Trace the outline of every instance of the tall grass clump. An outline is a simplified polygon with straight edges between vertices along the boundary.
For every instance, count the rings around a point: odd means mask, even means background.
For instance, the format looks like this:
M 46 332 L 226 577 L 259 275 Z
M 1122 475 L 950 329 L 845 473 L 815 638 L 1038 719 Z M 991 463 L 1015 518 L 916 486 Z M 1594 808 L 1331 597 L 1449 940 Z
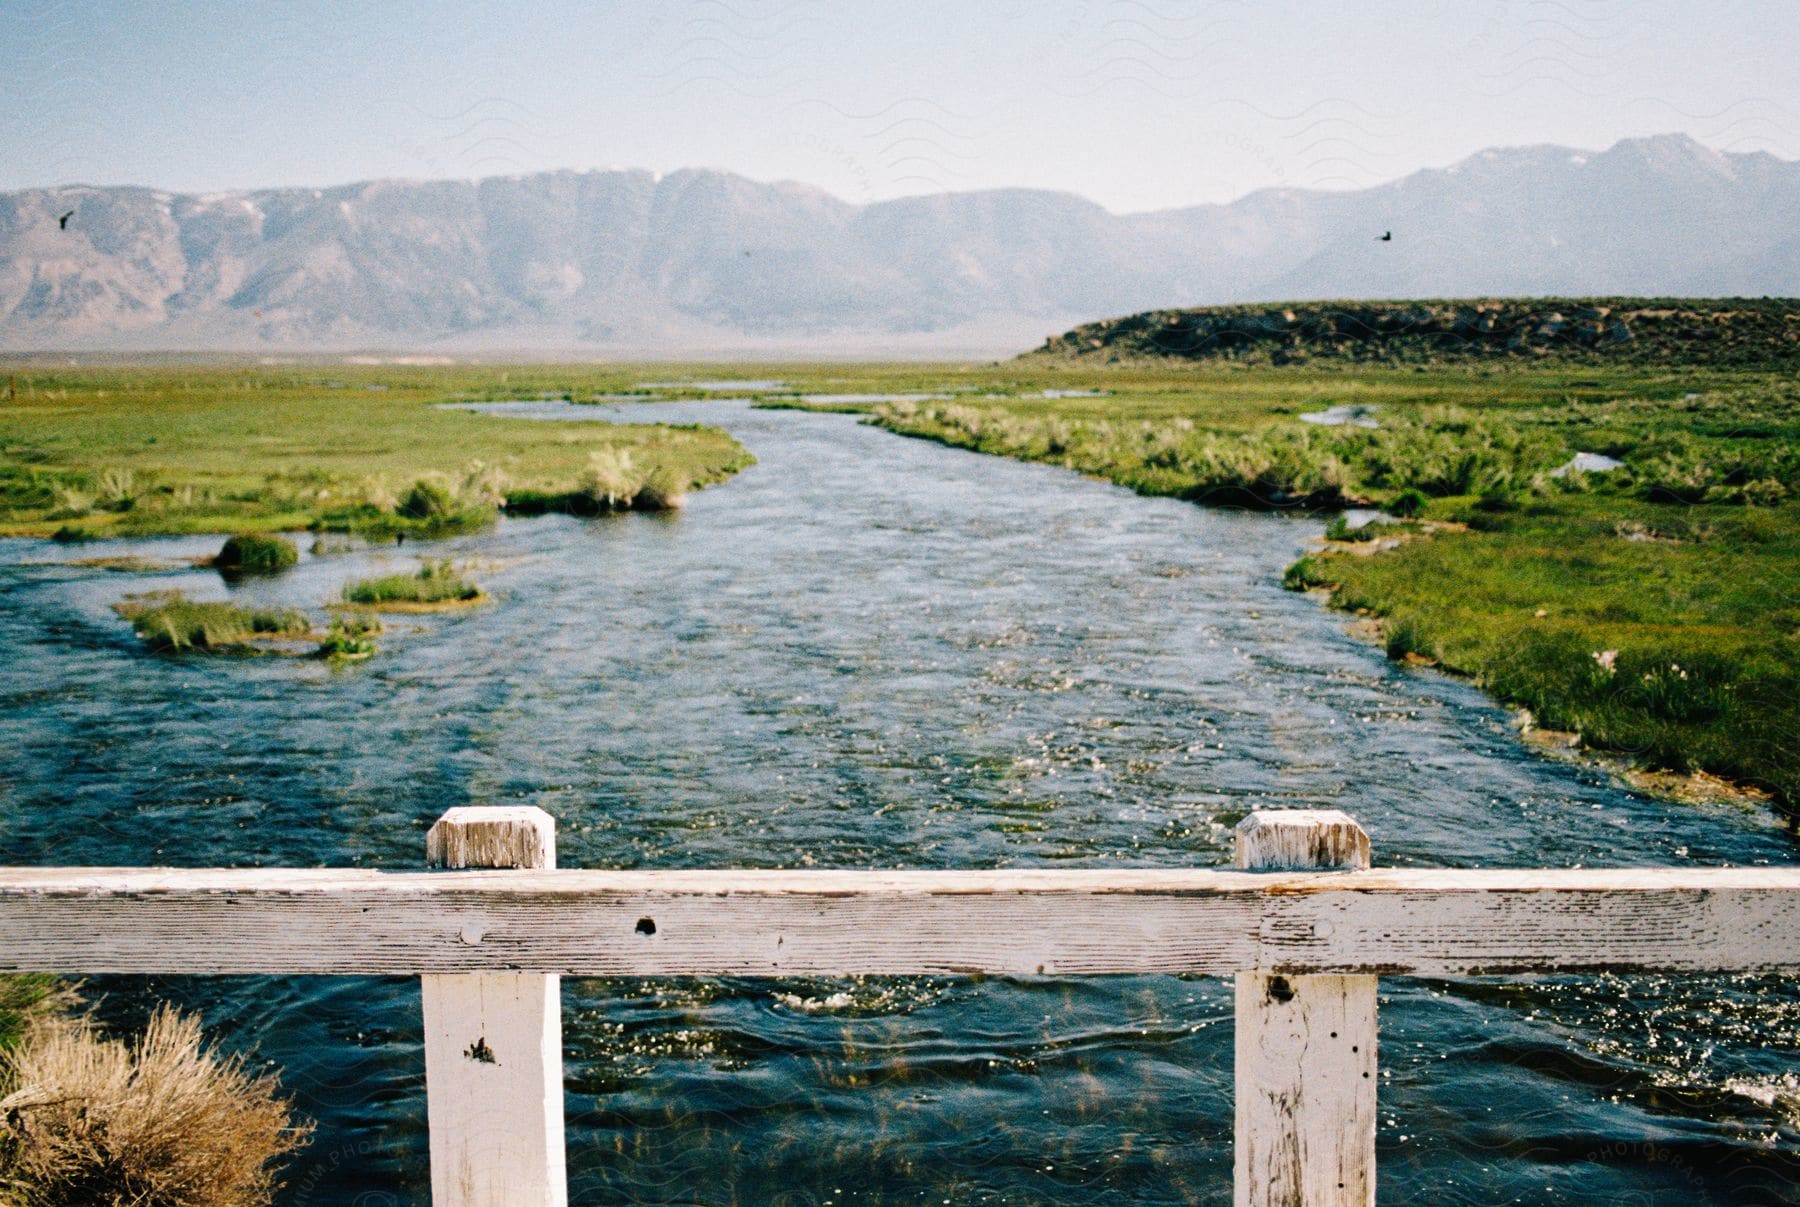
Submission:
M 1389 504 L 1387 510 L 1398 518 L 1415 518 L 1424 512 L 1427 501 L 1426 496 L 1418 489 L 1409 487 L 1399 492 Z
M 1332 439 L 1340 444 L 1340 455 L 1355 467 L 1359 480 L 1370 487 L 1417 492 L 1420 496 L 1440 497 L 1505 492 L 1567 459 L 1563 439 L 1544 428 L 1496 415 L 1478 415 L 1461 408 L 1439 406 L 1389 420 L 1378 430 L 1341 431 Z
M 87 1019 L 51 1018 L 35 1022 L 15 1047 L 0 1058 L 0 1201 L 19 1207 L 256 1207 L 270 1202 L 277 1187 L 276 1163 L 306 1142 L 311 1127 L 296 1122 L 274 1079 L 249 1073 L 241 1057 L 225 1056 L 205 1047 L 198 1020 L 165 1007 L 152 1016 L 143 1035 L 130 1043 L 102 1037 Z
M 1638 443 L 1627 466 L 1638 495 L 1650 501 L 1686 504 L 1713 503 L 1774 507 L 1800 489 L 1800 453 L 1791 440 L 1725 441 L 1704 439 L 1688 432 L 1662 432 Z
M 342 595 L 345 602 L 360 606 L 379 608 L 388 607 L 435 606 L 479 601 L 483 596 L 479 587 L 458 575 L 449 561 L 427 560 L 415 574 L 392 575 L 352 582 L 343 588 Z
M 476 530 L 493 523 L 500 501 L 504 501 L 503 478 L 498 471 L 475 467 L 464 477 L 464 494 L 444 482 L 433 479 L 419 479 L 399 498 L 394 517 L 405 522 L 404 528 L 426 536 Z
M 1201 502 L 1261 508 L 1298 507 L 1317 509 L 1342 506 L 1347 500 L 1348 469 L 1342 459 L 1312 432 L 1273 429 L 1231 437 L 1201 431 L 1188 436 L 1171 458 L 1172 467 L 1193 481 L 1182 496 Z
M 497 509 L 505 505 L 510 479 L 508 474 L 500 467 L 476 459 L 466 467 L 457 491 L 458 495 L 471 506 L 493 509 Z
M 135 507 L 142 493 L 136 474 L 132 470 L 118 467 L 109 467 L 101 472 L 96 480 L 97 502 L 102 509 L 117 512 L 128 511 Z
M 650 511 L 678 510 L 684 507 L 691 484 L 686 476 L 667 466 L 659 466 L 649 473 L 632 502 L 634 509 Z
M 135 632 L 151 649 L 159 651 L 218 650 L 243 646 L 261 637 L 301 637 L 312 630 L 307 615 L 295 609 L 254 609 L 221 602 L 192 601 L 176 592 L 124 602 L 115 609 L 133 624 Z
M 384 629 L 379 621 L 367 616 L 338 616 L 332 620 L 318 650 L 318 656 L 337 662 L 359 661 L 374 655 L 378 648 L 374 639 Z
M 438 521 L 452 516 L 458 510 L 455 496 L 446 484 L 424 479 L 415 482 L 400 499 L 396 507 L 397 514 L 407 519 L 419 521 Z
M 1395 661 L 1402 661 L 1411 656 L 1436 661 L 1438 657 L 1437 647 L 1420 624 L 1415 619 L 1409 617 L 1390 620 L 1384 627 L 1384 644 L 1387 657 Z
M 1288 590 L 1299 591 L 1331 585 L 1322 560 L 1312 555 L 1305 555 L 1287 567 L 1283 577 L 1283 587 Z
M 465 473 L 460 489 L 439 478 L 420 478 L 396 497 L 378 479 L 364 482 L 361 501 L 322 511 L 313 521 L 314 530 L 355 532 L 371 537 L 434 537 L 481 530 L 494 522 L 504 498 L 504 474 L 475 463 Z
M 632 506 L 644 483 L 643 477 L 635 466 L 629 449 L 609 447 L 593 452 L 574 494 L 574 510 L 596 512 L 627 509 Z
M 295 566 L 299 554 L 293 543 L 281 537 L 255 534 L 239 534 L 227 539 L 211 563 L 221 571 L 239 574 L 274 573 Z
M 961 404 L 923 405 L 902 403 L 875 408 L 875 422 L 891 430 L 981 452 L 1054 463 L 1105 475 L 1143 493 L 1249 508 L 1324 508 L 1344 505 L 1350 472 L 1336 445 L 1315 431 L 1268 427 L 1253 432 L 1228 433 L 1200 430 L 1187 418 L 1133 423 L 1102 419 L 1075 422 L 1053 415 L 1028 415 Z

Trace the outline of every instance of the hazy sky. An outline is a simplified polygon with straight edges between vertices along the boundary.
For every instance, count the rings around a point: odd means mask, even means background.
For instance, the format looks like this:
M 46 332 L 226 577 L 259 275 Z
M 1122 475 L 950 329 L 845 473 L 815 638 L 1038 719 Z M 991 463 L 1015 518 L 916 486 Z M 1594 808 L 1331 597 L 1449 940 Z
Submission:
M 1452 161 L 1486 146 L 1552 142 L 1597 149 L 1625 136 L 1681 130 L 1714 147 L 1800 157 L 1800 0 L 1371 0 L 1367 3 L 1223 0 L 908 0 L 483 3 L 399 0 L 238 0 L 5 0 L 0 5 L 0 189 L 70 182 L 144 184 L 185 191 L 340 182 L 375 177 L 473 177 L 561 168 L 702 166 L 814 183 L 855 202 L 911 193 L 1017 185 L 1074 190 L 1119 211 L 1230 199 L 1261 186 L 1354 187 Z

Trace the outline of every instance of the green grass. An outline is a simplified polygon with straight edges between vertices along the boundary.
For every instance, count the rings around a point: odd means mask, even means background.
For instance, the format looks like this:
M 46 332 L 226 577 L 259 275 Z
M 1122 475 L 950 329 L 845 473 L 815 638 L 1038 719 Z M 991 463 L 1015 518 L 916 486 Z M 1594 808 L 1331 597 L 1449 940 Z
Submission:
M 380 609 L 398 606 L 436 606 L 477 602 L 484 597 L 479 587 L 458 575 L 447 561 L 427 561 L 418 572 L 360 580 L 346 585 L 342 590 L 343 601 L 355 605 Z
M 306 614 L 294 609 L 254 609 L 221 602 L 191 601 L 177 591 L 126 601 L 116 606 L 121 615 L 130 620 L 138 637 L 152 650 L 174 652 L 194 650 L 214 652 L 246 648 L 261 638 L 303 637 L 312 631 Z
M 1474 532 L 1442 533 L 1372 557 L 1311 555 L 1295 585 L 1333 584 L 1333 604 L 1385 616 L 1390 653 L 1419 652 L 1476 678 L 1502 699 L 1530 709 L 1539 725 L 1579 732 L 1589 746 L 1634 754 L 1654 765 L 1679 770 L 1706 770 L 1767 789 L 1790 809 L 1800 802 L 1800 750 L 1791 739 L 1800 721 L 1800 595 L 1800 517 L 1794 508 L 1667 507 L 1627 498 L 1588 497 L 1529 507 Z M 1658 530 L 1685 534 L 1678 539 L 1634 540 L 1630 537 Z
M 298 551 L 292 542 L 282 537 L 254 534 L 239 534 L 228 538 L 213 560 L 213 566 L 229 573 L 252 574 L 274 573 L 294 566 L 298 559 Z
M 35 1020 L 68 1008 L 74 1003 L 74 995 L 68 984 L 49 974 L 0 974 L 0 1054 L 15 1046 L 25 1030 Z
M 17 398 L 0 405 L 0 535 L 63 535 L 63 539 L 161 534 L 265 533 L 311 529 L 433 536 L 479 527 L 516 502 L 521 510 L 568 509 L 595 452 L 628 452 L 643 475 L 659 470 L 697 488 L 722 481 L 753 461 L 744 448 L 718 428 L 505 418 L 439 408 L 441 402 L 564 394 L 579 398 L 631 388 L 646 370 L 577 367 L 369 366 L 320 363 L 289 367 L 167 364 L 52 367 L 26 360 L 17 363 Z
M 1411 533 L 1417 527 L 1409 523 L 1374 520 L 1352 527 L 1342 515 L 1333 518 L 1327 526 L 1325 536 L 1327 540 L 1350 543 L 1361 543 L 1372 542 L 1389 536 Z
M 374 639 L 384 628 L 378 620 L 367 616 L 340 616 L 333 617 L 317 652 L 320 656 L 335 662 L 357 661 L 370 657 L 379 650 Z

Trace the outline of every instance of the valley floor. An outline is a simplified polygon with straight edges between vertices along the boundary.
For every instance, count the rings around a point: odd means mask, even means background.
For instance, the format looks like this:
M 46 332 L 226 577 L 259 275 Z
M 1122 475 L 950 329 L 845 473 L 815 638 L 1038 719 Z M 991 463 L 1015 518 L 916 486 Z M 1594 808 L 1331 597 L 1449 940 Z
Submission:
M 1800 594 L 1800 387 L 1776 371 L 1518 366 L 1285 368 L 1158 363 L 1090 365 L 1038 358 L 994 365 L 369 366 L 320 361 L 288 365 L 19 366 L 0 405 L 0 535 L 92 536 L 317 528 L 427 537 L 514 511 L 629 505 L 632 496 L 722 481 L 752 460 L 740 444 L 715 427 L 505 420 L 440 405 L 551 398 L 575 403 L 752 395 L 765 405 L 855 411 L 893 432 L 1099 475 L 1145 494 L 1280 512 L 1386 509 L 1372 524 L 1334 523 L 1330 541 L 1288 570 L 1289 587 L 1328 588 L 1333 605 L 1362 614 L 1393 657 L 1472 675 L 1499 698 L 1529 710 L 1537 724 L 1658 768 L 1714 772 L 1768 793 L 1789 809 L 1800 803 Z

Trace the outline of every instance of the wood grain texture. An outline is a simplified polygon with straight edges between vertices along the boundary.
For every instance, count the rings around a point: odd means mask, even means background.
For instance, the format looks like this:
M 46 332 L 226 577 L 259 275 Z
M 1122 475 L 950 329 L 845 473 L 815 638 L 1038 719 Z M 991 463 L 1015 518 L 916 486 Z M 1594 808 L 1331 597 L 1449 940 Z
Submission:
M 1287 975 L 1244 972 L 1236 976 L 1234 1055 L 1234 1207 L 1372 1207 L 1375 1193 L 1377 978 L 1372 975 Z M 1370 855 L 1369 837 L 1349 816 L 1337 811 L 1295 810 L 1252 814 L 1237 827 L 1237 861 L 1243 868 L 1284 870 L 1314 867 L 1368 868 Z
M 1365 870 L 1371 866 L 1371 845 L 1367 833 L 1347 814 L 1339 810 L 1294 810 L 1257 811 L 1242 819 L 1234 830 L 1235 866 L 1247 870 Z
M 1235 1203 L 1240 1207 L 1273 1207 L 1294 1204 L 1364 1207 L 1373 1204 L 1376 1179 L 1375 1142 L 1377 1115 L 1377 978 L 1370 975 L 1294 977 L 1243 972 L 1235 982 L 1234 1127 Z
M 548 869 L 556 867 L 554 818 L 541 808 L 526 806 L 467 806 L 448 809 L 427 833 L 427 862 L 434 868 L 454 869 L 477 868 Z
M 435 1207 L 566 1207 L 567 1189 L 562 1080 L 560 978 L 555 975 L 468 973 L 421 977 L 432 1198 Z M 463 807 L 450 810 L 431 828 L 427 840 L 428 861 L 439 866 L 551 869 L 555 860 L 554 820 L 536 808 Z M 479 946 L 484 937 L 479 922 L 466 922 L 455 937 L 465 946 Z
M 507 971 L 583 975 L 1099 974 L 1156 972 L 1413 973 L 1432 975 L 1644 969 L 1681 970 L 1800 970 L 1800 868 L 1511 871 L 1387 870 L 1307 873 L 1158 870 L 1046 870 L 969 872 L 745 871 L 472 871 L 429 873 L 280 869 L 217 870 L 0 868 L 0 969 L 84 973 L 403 974 Z

